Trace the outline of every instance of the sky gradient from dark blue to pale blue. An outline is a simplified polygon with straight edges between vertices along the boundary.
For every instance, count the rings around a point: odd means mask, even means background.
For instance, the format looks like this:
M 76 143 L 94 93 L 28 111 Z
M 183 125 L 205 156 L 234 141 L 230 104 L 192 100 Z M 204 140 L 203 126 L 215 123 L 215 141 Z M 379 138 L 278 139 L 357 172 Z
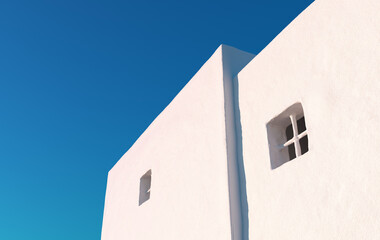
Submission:
M 131 146 L 154 119 L 170 102 L 218 47 L 222 43 L 257 54 L 285 27 L 313 1 L 279 1 L 181 1 L 35 1 L 1 0 L 0 6 L 0 240 L 87 240 L 100 239 L 107 175 L 108 171 Z

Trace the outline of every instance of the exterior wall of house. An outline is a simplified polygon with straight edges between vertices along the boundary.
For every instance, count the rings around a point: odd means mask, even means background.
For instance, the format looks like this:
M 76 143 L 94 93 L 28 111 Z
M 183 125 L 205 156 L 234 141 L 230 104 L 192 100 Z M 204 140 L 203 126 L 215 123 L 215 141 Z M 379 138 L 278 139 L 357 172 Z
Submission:
M 221 46 L 170 104 L 155 120 L 131 148 L 109 172 L 101 240 L 138 239 L 244 239 L 380 239 L 380 112 L 380 2 L 376 0 L 318 0 L 311 5 L 282 32 L 255 58 L 251 55 L 226 46 Z M 308 139 L 308 152 L 286 163 L 273 159 L 287 154 L 275 152 L 283 123 L 278 119 L 293 111 L 304 114 Z M 140 180 L 142 176 L 144 184 L 151 178 L 151 185 L 147 184 L 142 189 L 150 189 L 150 196 L 140 192 Z
M 228 164 L 226 132 L 228 128 L 225 123 L 226 115 L 225 93 L 232 84 L 232 76 L 225 78 L 225 74 L 236 73 L 252 59 L 252 55 L 225 46 L 221 46 L 169 105 L 154 121 L 138 140 L 109 172 L 107 187 L 102 234 L 102 240 L 147 239 L 184 240 L 205 239 L 238 239 L 232 236 L 239 236 L 241 225 L 232 225 L 233 215 L 239 219 L 240 209 L 230 211 L 230 204 L 236 204 L 240 199 L 235 197 L 230 201 L 231 195 L 229 189 L 230 184 L 237 184 L 238 176 L 236 172 L 229 172 L 229 165 L 235 166 L 236 161 Z M 223 62 L 228 57 L 235 58 L 234 64 L 226 66 Z M 144 192 L 140 194 L 140 179 L 143 175 Z M 150 195 L 148 201 L 146 192 L 149 188 L 148 179 L 151 178 Z M 223 84 L 225 79 L 229 80 L 230 84 Z M 139 196 L 143 196 L 144 202 L 139 200 Z
M 320 0 L 315 2 L 297 18 L 239 73 L 235 80 L 237 85 L 236 93 L 241 129 L 242 156 L 244 164 L 245 181 L 243 186 L 247 193 L 249 224 L 249 239 L 380 239 L 380 59 L 380 1 L 376 0 L 355 1 L 351 0 Z M 308 133 L 309 151 L 303 155 L 276 168 L 272 168 L 269 150 L 267 125 L 272 119 L 297 102 L 302 104 Z

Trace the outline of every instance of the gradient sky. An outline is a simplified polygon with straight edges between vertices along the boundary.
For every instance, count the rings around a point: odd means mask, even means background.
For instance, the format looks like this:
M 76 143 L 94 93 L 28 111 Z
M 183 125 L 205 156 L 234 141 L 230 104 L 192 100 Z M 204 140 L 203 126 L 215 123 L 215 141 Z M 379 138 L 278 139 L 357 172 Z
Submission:
M 218 47 L 222 43 L 257 54 L 285 27 L 313 1 L 308 0 L 290 1 L 277 0 L 267 1 L 146 1 L 88 1 L 76 0 L 36 1 L 0 0 L 0 239 L 9 240 L 71 240 L 100 239 L 107 175 L 108 171 L 131 146 L 154 119 L 170 102 Z

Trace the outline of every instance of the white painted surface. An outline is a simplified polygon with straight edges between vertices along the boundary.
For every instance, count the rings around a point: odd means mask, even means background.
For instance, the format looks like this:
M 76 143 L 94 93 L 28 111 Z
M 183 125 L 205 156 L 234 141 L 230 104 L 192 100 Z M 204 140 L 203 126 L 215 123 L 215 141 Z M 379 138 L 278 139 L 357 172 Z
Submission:
M 298 239 L 380 239 L 380 31 L 380 0 L 319 0 L 313 4 L 298 17 L 257 56 L 245 68 L 244 66 L 253 56 L 222 45 L 165 110 L 156 119 L 109 173 L 102 236 L 102 240 L 139 239 L 249 239 Z M 303 155 L 274 169 L 271 168 L 266 125 L 272 119 L 297 102 L 302 103 L 309 141 L 309 151 Z M 150 199 L 139 206 L 139 180 L 150 168 L 152 172 Z M 242 69 L 237 77 L 231 80 Z
M 235 113 L 235 103 L 233 78 L 249 61 L 253 59 L 254 55 L 240 51 L 234 48 L 222 45 L 223 53 L 223 79 L 224 95 L 225 115 L 227 158 L 228 175 L 229 191 L 231 227 L 232 231 L 232 239 L 239 240 L 244 236 L 244 220 L 242 214 L 243 210 L 241 206 L 242 197 L 246 198 L 246 195 L 242 196 L 239 185 L 240 183 L 238 161 L 236 128 Z
M 358 1 L 320 0 L 314 3 L 293 22 L 238 74 L 239 100 L 242 130 L 244 166 L 246 170 L 247 190 L 249 208 L 249 239 L 380 239 L 380 59 L 380 0 L 368 0 Z M 299 100 L 303 105 L 309 140 L 309 152 L 273 170 L 270 165 L 266 124 L 274 117 Z
M 144 239 L 192 239 L 232 239 L 231 222 L 227 161 L 225 113 L 223 74 L 236 73 L 254 56 L 226 46 L 221 46 L 169 105 L 154 121 L 133 146 L 112 169 L 109 173 L 107 187 L 102 236 L 103 240 L 131 239 L 135 240 Z M 150 193 L 150 199 L 139 206 L 139 180 L 150 168 L 152 172 L 152 179 Z M 223 57 L 225 50 L 228 57 L 235 58 L 234 64 L 230 66 L 224 66 L 229 72 L 223 73 Z M 233 172 L 230 180 L 231 184 L 236 184 L 238 176 Z M 233 233 L 238 236 L 241 226 L 233 226 L 238 230 Z M 232 80 L 232 75 L 227 79 Z

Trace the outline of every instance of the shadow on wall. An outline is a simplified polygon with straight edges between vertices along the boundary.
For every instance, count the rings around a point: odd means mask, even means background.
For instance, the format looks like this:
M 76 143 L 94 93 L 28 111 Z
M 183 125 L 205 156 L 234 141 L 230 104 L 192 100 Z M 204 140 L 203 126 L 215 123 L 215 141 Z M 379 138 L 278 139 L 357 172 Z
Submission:
M 242 240 L 249 240 L 249 222 L 248 211 L 249 213 L 247 197 L 246 183 L 245 170 L 243 158 L 242 134 L 242 130 L 240 116 L 239 99 L 239 95 L 238 76 L 234 80 L 234 87 L 233 85 L 234 93 L 234 98 L 235 120 L 236 118 L 235 124 L 236 132 L 235 130 L 236 136 L 236 145 L 237 159 L 239 179 L 241 207 L 242 225 Z

